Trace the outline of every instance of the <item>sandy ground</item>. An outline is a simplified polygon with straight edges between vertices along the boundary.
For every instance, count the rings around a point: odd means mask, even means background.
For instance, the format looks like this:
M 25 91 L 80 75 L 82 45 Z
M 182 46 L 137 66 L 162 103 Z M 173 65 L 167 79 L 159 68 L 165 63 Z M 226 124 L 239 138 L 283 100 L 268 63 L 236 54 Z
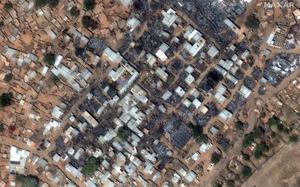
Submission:
M 296 144 L 290 144 L 284 147 L 273 157 L 264 164 L 261 169 L 257 170 L 243 185 L 242 187 L 270 187 L 268 186 L 277 187 L 300 187 L 300 143 Z

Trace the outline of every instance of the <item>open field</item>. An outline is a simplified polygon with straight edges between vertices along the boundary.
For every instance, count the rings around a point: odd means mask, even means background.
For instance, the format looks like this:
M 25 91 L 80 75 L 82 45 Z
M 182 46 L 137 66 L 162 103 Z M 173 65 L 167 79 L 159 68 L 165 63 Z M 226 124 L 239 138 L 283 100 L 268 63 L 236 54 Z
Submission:
M 279 187 L 300 187 L 300 143 L 296 144 L 290 144 L 284 147 L 276 154 L 262 166 L 262 168 L 257 170 L 244 184 L 243 187 L 262 187 L 266 186 Z

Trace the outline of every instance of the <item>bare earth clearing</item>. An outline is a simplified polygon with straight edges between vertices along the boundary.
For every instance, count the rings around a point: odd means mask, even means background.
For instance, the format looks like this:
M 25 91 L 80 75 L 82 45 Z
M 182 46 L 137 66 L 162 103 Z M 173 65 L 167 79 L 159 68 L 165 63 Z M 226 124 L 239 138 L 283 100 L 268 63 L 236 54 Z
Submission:
M 244 184 L 243 187 L 270 187 L 268 186 L 277 187 L 300 187 L 300 143 L 296 144 L 290 144 L 284 147 L 273 157 L 263 165 L 261 169 L 257 170 Z

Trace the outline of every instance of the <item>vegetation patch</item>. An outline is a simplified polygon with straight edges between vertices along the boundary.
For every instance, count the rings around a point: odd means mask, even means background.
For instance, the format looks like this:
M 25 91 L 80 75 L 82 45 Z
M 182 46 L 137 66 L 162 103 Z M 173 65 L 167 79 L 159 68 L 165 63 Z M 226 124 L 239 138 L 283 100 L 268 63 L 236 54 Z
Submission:
M 80 10 L 75 6 L 73 6 L 70 10 L 70 15 L 74 17 L 78 17 L 80 14 Z
M 299 136 L 297 134 L 293 134 L 289 136 L 289 142 L 294 143 L 298 142 L 299 140 Z
M 127 140 L 131 134 L 131 130 L 126 126 L 122 126 L 124 127 L 119 128 L 117 134 L 117 136 L 123 140 Z
M 48 5 L 53 8 L 57 6 L 59 4 L 59 0 L 35 0 L 35 5 L 37 8 L 41 8 L 47 5 Z
M 214 152 L 211 157 L 211 163 L 216 164 L 220 161 L 221 157 L 221 154 L 219 154 L 215 152 Z
M 7 73 L 4 78 L 5 83 L 6 82 L 10 82 L 13 78 L 13 74 L 11 73 Z
M 242 143 L 242 147 L 244 147 L 244 148 L 249 146 L 253 143 L 256 138 L 261 138 L 264 134 L 264 130 L 260 127 L 255 128 L 252 132 L 251 132 L 245 135 Z
M 235 128 L 238 130 L 244 130 L 245 126 L 245 124 L 241 121 L 237 121 L 235 124 Z
M 197 125 L 192 125 L 192 134 L 197 143 L 199 143 L 199 144 L 207 142 L 207 137 L 203 132 L 203 128 L 201 126 Z
M 13 9 L 13 4 L 9 1 L 7 1 L 4 5 L 4 9 L 8 11 L 12 9 Z
M 42 7 L 46 6 L 48 4 L 48 0 L 36 0 L 35 2 L 35 6 L 39 8 Z
M 5 125 L 4 124 L 0 122 L 0 132 L 4 132 L 5 130 Z
M 82 173 L 86 176 L 89 176 L 95 173 L 98 169 L 101 161 L 99 161 L 101 160 L 94 157 L 90 157 L 85 163 L 82 169 Z
M 59 4 L 59 0 L 49 0 L 49 6 L 53 8 L 57 6 Z
M 249 29 L 256 30 L 258 29 L 260 24 L 260 20 L 257 18 L 255 14 L 253 14 L 249 15 L 246 19 L 245 26 Z
M 93 10 L 94 9 L 96 4 L 95 0 L 84 0 L 84 8 L 87 10 Z
M 44 61 L 47 65 L 52 66 L 54 65 L 56 57 L 55 54 L 51 53 L 47 53 L 44 57 Z
M 269 148 L 265 143 L 261 143 L 257 145 L 256 146 L 254 152 L 254 156 L 256 159 L 260 159 L 263 155 L 263 153 L 268 151 L 269 149 Z
M 28 176 L 23 175 L 19 174 L 17 174 L 16 177 L 16 182 L 21 184 L 21 187 L 38 187 L 39 185 L 39 179 L 35 176 L 28 175 Z
M 0 97 L 0 108 L 1 108 L 11 105 L 12 103 L 13 94 L 10 92 L 6 93 L 3 93 Z
M 254 137 L 252 132 L 250 133 L 249 133 L 245 135 L 242 143 L 242 147 L 245 147 L 243 148 L 250 146 L 254 141 Z
M 268 121 L 268 124 L 270 127 L 275 126 L 279 126 L 277 125 L 281 124 L 281 120 L 277 117 L 276 116 L 272 116 Z
M 252 169 L 248 166 L 244 166 L 242 170 L 242 176 L 246 178 L 250 177 L 252 174 Z
M 93 30 L 97 28 L 97 24 L 99 24 L 89 16 L 83 16 L 82 19 L 82 25 L 87 29 L 93 29 Z
M 247 161 L 251 160 L 250 159 L 250 156 L 248 154 L 242 153 L 243 159 Z

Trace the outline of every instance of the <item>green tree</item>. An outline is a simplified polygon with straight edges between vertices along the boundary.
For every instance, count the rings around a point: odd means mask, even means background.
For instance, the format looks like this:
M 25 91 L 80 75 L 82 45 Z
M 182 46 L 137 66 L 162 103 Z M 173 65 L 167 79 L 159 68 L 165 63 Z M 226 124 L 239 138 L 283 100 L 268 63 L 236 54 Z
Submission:
M 299 141 L 299 136 L 297 134 L 293 134 L 289 136 L 289 142 L 295 143 Z
M 59 4 L 59 0 L 49 0 L 49 2 L 48 2 L 50 7 L 54 8 L 55 7 Z
M 55 54 L 51 53 L 46 53 L 48 54 L 45 54 L 44 58 L 44 62 L 50 66 L 54 65 L 56 57 Z
M 39 185 L 39 179 L 35 176 L 30 176 L 32 175 L 27 176 L 19 174 L 17 174 L 16 177 L 16 182 L 21 184 L 21 187 L 38 187 Z
M 97 28 L 97 24 L 99 24 L 89 16 L 83 16 L 82 19 L 82 24 L 86 29 L 90 29 L 91 28 L 93 30 Z
M 239 120 L 239 122 L 238 120 L 235 124 L 235 128 L 239 130 L 243 130 L 244 128 L 244 123 L 243 122 Z
M 219 154 L 215 152 L 214 152 L 211 157 L 211 161 L 210 159 L 211 163 L 216 164 L 220 161 L 221 157 L 221 154 Z
M 254 156 L 256 159 L 260 159 L 263 155 L 263 153 L 269 150 L 268 146 L 264 143 L 259 143 L 261 144 L 256 145 L 254 152 Z
M 96 4 L 95 0 L 84 0 L 84 8 L 87 10 L 93 10 L 94 9 Z
M 35 0 L 35 5 L 38 9 L 39 8 L 46 6 L 48 4 L 49 0 Z
M 13 78 L 13 74 L 11 73 L 7 73 L 4 78 L 5 83 L 6 82 L 10 82 Z
M 70 10 L 70 15 L 74 17 L 78 17 L 80 14 L 80 10 L 75 6 L 73 6 Z
M 244 166 L 242 170 L 242 176 L 246 178 L 250 177 L 252 174 L 252 169 L 248 166 Z
M 271 128 L 273 126 L 277 126 L 282 123 L 281 122 L 281 121 L 278 117 L 274 116 L 272 117 L 268 120 L 268 124 Z
M 11 105 L 13 96 L 14 95 L 10 92 L 6 93 L 3 93 L 0 97 L 0 108 L 5 107 Z
M 89 176 L 94 174 L 98 169 L 100 164 L 100 159 L 98 159 L 94 157 L 90 157 L 84 164 L 83 169 L 82 167 L 82 172 L 85 176 Z
M 35 0 L 35 6 L 38 8 L 44 7 L 44 6 L 48 5 L 52 8 L 56 7 L 59 3 L 59 0 Z
M 254 136 L 252 132 L 249 133 L 245 135 L 242 143 L 242 147 L 245 147 L 243 148 L 250 146 L 254 141 Z
M 13 4 L 9 1 L 7 1 L 4 5 L 4 9 L 7 11 L 11 10 L 12 8 L 13 10 Z
M 246 22 L 245 23 L 246 27 L 253 30 L 257 30 L 258 29 L 260 24 L 260 20 L 257 18 L 255 14 L 253 14 L 249 15 L 246 19 Z
M 5 125 L 4 124 L 0 122 L 0 132 L 4 132 L 5 128 Z
M 124 127 L 121 127 L 118 129 L 117 136 L 121 138 L 123 140 L 127 140 L 131 134 L 131 130 L 126 126 L 122 126 Z
M 248 154 L 242 153 L 243 159 L 247 161 L 251 160 L 250 159 L 250 156 Z
M 192 125 L 191 123 L 192 129 L 192 134 L 197 143 L 199 143 L 199 144 L 207 142 L 208 138 L 207 137 L 203 132 L 203 128 L 197 125 Z

